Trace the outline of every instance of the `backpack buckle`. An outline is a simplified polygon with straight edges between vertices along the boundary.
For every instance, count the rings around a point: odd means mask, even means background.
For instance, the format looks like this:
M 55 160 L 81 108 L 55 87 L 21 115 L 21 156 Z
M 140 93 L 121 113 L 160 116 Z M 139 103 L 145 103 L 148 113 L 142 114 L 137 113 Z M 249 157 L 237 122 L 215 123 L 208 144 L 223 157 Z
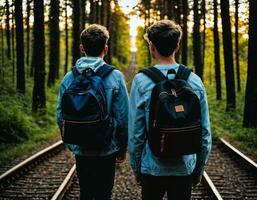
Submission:
M 176 92 L 175 89 L 171 89 L 171 92 L 173 96 L 178 97 Z
M 82 73 L 83 76 L 85 77 L 89 77 L 93 75 L 94 71 L 90 68 L 89 67 L 85 69 Z

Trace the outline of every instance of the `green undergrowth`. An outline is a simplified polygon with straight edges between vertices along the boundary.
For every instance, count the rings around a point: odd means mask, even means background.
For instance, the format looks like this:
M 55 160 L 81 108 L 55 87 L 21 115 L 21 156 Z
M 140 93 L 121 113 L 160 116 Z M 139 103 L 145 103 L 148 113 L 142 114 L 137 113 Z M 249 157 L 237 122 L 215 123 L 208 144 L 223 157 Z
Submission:
M 214 139 L 216 139 L 219 137 L 228 137 L 238 141 L 241 147 L 251 151 L 257 155 L 257 128 L 253 129 L 254 128 L 243 128 L 243 121 L 244 99 L 244 92 L 237 92 L 236 95 L 237 96 L 236 103 L 236 109 L 230 112 L 226 112 L 226 102 L 225 100 L 226 96 L 223 90 L 223 100 L 216 100 L 216 95 L 214 85 L 207 85 L 206 90 L 207 88 L 207 93 L 209 104 L 211 127 Z
M 26 77 L 26 91 L 25 95 L 20 94 L 16 92 L 15 86 L 10 78 L 4 80 L 1 76 L 0 95 L 0 165 L 5 164 L 17 157 L 27 153 L 33 149 L 35 149 L 41 144 L 47 140 L 54 138 L 58 136 L 58 130 L 56 124 L 56 116 L 55 118 L 57 91 L 57 86 L 53 88 L 47 88 L 46 91 L 47 105 L 47 109 L 45 114 L 36 114 L 32 112 L 32 93 L 33 79 Z M 5 77 L 11 77 L 11 74 L 7 74 L 9 75 Z

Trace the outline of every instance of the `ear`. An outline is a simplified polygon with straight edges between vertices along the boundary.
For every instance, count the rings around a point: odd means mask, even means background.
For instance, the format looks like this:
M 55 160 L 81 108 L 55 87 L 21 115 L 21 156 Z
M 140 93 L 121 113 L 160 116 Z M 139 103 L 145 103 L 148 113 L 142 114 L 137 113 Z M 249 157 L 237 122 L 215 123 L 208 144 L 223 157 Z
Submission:
M 84 48 L 82 44 L 80 44 L 80 53 L 84 55 L 85 53 L 86 55 Z
M 155 59 L 157 57 L 155 55 L 157 51 L 155 46 L 151 41 L 149 44 L 149 50 L 152 57 L 153 58 Z
M 174 53 L 177 53 L 179 51 L 180 47 L 179 43 L 178 42 L 174 51 Z
M 107 44 L 106 46 L 105 44 L 104 51 L 104 55 L 107 55 L 109 49 Z

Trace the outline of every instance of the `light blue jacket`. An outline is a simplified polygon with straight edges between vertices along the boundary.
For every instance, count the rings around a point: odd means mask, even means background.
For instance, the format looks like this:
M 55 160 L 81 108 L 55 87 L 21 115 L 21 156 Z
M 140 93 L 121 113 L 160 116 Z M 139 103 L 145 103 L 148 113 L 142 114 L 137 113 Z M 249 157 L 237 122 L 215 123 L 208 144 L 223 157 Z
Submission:
M 109 114 L 111 118 L 111 122 L 114 128 L 111 142 L 106 149 L 99 153 L 85 151 L 82 146 L 67 144 L 68 148 L 76 155 L 93 156 L 104 156 L 112 154 L 119 151 L 122 152 L 126 152 L 127 148 L 127 144 L 128 108 L 128 95 L 125 83 L 124 78 L 121 72 L 117 70 L 113 70 L 103 81 L 106 92 L 107 104 L 107 109 Z M 62 110 L 61 105 L 62 97 L 65 91 L 70 85 L 74 79 L 72 72 L 68 72 L 63 79 L 61 83 L 58 97 L 57 110 L 57 122 L 60 128 L 62 124 Z M 96 71 L 105 63 L 102 58 L 96 57 L 82 57 L 76 61 L 76 65 L 75 65 L 80 73 L 85 69 L 89 67 L 95 71 Z
M 193 171 L 198 175 L 202 175 L 211 149 L 211 136 L 209 114 L 206 93 L 203 83 L 195 73 L 191 73 L 188 79 L 188 82 L 200 99 L 202 119 L 202 151 L 198 154 L 193 154 L 162 160 L 153 155 L 145 138 L 145 132 L 148 131 L 149 119 L 149 109 L 151 93 L 154 86 L 154 82 L 144 74 L 140 73 L 135 76 L 132 84 L 130 96 L 129 121 L 128 123 L 129 137 L 129 150 L 132 168 L 135 175 L 139 175 L 141 173 L 157 176 L 183 176 L 190 175 Z M 179 64 L 173 64 L 171 65 L 154 65 L 166 76 L 169 69 L 173 68 L 177 72 Z M 169 76 L 170 79 L 174 79 L 174 74 Z

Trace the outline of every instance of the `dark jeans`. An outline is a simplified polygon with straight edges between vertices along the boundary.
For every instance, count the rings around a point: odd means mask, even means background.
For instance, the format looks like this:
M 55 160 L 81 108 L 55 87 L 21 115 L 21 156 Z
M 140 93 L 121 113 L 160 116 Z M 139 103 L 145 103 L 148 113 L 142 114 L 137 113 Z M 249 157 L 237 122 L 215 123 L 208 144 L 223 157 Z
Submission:
M 111 200 L 112 190 L 114 184 L 115 172 L 115 165 L 116 155 L 112 155 L 110 156 L 98 157 L 76 156 L 76 165 L 77 175 L 79 180 L 80 190 L 80 195 L 79 200 Z
M 166 192 L 167 192 L 168 200 L 189 200 L 191 199 L 192 177 L 191 175 L 187 176 L 169 176 L 161 177 L 143 174 L 142 177 L 142 200 L 162 200 L 165 193 Z

